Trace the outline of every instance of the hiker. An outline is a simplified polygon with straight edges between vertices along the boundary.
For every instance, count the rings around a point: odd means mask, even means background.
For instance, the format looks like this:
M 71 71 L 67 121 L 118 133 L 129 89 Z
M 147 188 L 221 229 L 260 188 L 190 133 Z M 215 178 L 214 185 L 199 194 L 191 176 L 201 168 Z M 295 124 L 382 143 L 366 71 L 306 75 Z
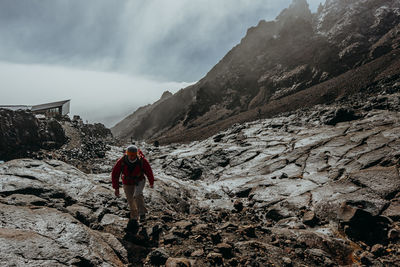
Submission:
M 134 145 L 127 146 L 124 156 L 119 159 L 114 166 L 112 172 L 112 187 L 114 188 L 116 197 L 120 197 L 119 186 L 119 178 L 122 173 L 122 179 L 123 187 L 130 209 L 130 220 L 137 221 L 140 215 L 140 221 L 144 221 L 147 210 L 144 202 L 143 191 L 145 184 L 145 175 L 146 175 L 151 188 L 153 188 L 154 178 L 152 170 L 149 163 L 146 159 L 141 151 Z

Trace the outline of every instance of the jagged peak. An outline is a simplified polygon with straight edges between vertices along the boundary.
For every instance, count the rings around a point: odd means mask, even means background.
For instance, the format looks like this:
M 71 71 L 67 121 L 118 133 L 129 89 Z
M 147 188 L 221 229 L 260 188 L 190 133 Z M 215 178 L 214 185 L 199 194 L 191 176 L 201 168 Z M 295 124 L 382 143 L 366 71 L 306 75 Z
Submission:
M 289 7 L 285 9 L 277 16 L 276 21 L 280 21 L 283 22 L 289 19 L 303 18 L 309 20 L 311 20 L 312 16 L 311 10 L 309 9 L 309 5 L 307 1 L 305 0 L 293 0 Z
M 160 100 L 165 99 L 173 95 L 172 93 L 167 90 L 168 91 L 164 91 L 160 99 Z
M 307 21 L 312 22 L 312 14 L 308 4 L 306 0 L 293 0 L 289 7 L 283 10 L 277 17 L 274 21 L 270 21 L 260 20 L 257 26 L 251 27 L 247 30 L 246 36 L 240 41 L 242 45 L 246 42 L 253 42 L 249 40 L 254 39 L 258 40 L 261 38 L 268 38 L 278 35 L 279 31 L 283 29 L 288 22 L 301 18 Z
M 322 3 L 320 3 L 318 7 L 317 12 L 318 14 L 321 13 L 324 7 Z

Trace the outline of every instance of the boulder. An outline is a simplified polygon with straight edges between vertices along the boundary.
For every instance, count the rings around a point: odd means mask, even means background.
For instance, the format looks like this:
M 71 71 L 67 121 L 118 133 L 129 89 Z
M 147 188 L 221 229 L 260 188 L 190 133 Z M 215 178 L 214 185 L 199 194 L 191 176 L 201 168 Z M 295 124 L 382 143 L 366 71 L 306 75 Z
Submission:
M 203 249 L 200 249 L 196 250 L 191 253 L 191 257 L 202 257 L 204 255 L 204 251 Z
M 253 225 L 245 225 L 247 226 L 240 227 L 239 230 L 242 235 L 253 238 L 256 238 L 256 230 L 255 232 L 256 227 Z
M 186 230 L 190 230 L 192 228 L 193 224 L 192 222 L 184 220 L 174 223 L 174 226 L 178 227 L 178 228 Z
M 242 202 L 239 200 L 235 200 L 234 205 L 234 207 L 237 212 L 241 212 L 243 209 L 243 202 Z
M 303 223 L 310 226 L 314 226 L 317 222 L 318 220 L 314 212 L 312 211 L 308 211 L 304 213 L 303 218 Z
M 400 230 L 398 229 L 391 229 L 388 233 L 388 239 L 392 241 L 396 241 L 400 239 Z
M 343 108 L 339 108 L 335 110 L 334 110 L 330 113 L 326 114 L 324 119 L 324 123 L 328 125 L 336 125 L 337 123 L 351 121 L 359 119 L 360 117 L 356 115 L 354 110 L 353 109 Z
M 398 171 L 396 167 L 392 166 L 393 167 L 374 167 L 356 172 L 351 173 L 348 179 L 357 185 L 364 187 L 367 187 L 383 198 L 389 198 L 394 196 L 400 189 L 400 179 Z
M 111 214 L 105 214 L 99 224 L 101 225 L 104 230 L 110 233 L 114 234 L 118 236 L 121 236 L 125 234 L 125 229 L 128 225 L 129 219 L 125 218 L 122 218 L 117 215 Z
M 149 253 L 148 257 L 149 259 L 149 263 L 153 265 L 159 266 L 160 265 L 164 265 L 169 257 L 169 255 L 165 249 L 161 248 L 158 248 Z
M 227 232 L 233 231 L 238 229 L 238 225 L 237 225 L 233 223 L 228 221 L 229 222 L 227 222 L 222 225 L 221 225 L 220 229 L 222 230 L 229 231 Z
M 230 244 L 226 243 L 218 243 L 216 247 L 218 251 L 219 252 L 221 253 L 223 257 L 227 259 L 232 258 L 234 253 L 233 252 L 233 248 Z
M 207 260 L 213 264 L 215 265 L 219 265 L 223 264 L 223 258 L 222 254 L 218 253 L 212 252 L 207 255 Z
M 166 262 L 165 263 L 165 267 L 192 267 L 196 266 L 196 260 L 183 258 L 170 258 L 172 257 L 168 258 Z
M 82 264 L 96 266 L 124 266 L 124 264 L 113 249 L 103 238 L 98 232 L 94 231 L 82 224 L 70 215 L 51 208 L 44 207 L 36 209 L 32 209 L 25 207 L 0 204 L 2 227 L 0 230 L 0 235 L 2 250 L 1 261 L 11 263 L 27 265 L 40 265 L 45 264 L 50 265 L 54 264 L 58 266 L 60 262 L 70 265 L 77 265 Z
M 355 207 L 348 203 L 344 202 L 341 206 L 338 212 L 338 217 L 342 222 L 344 226 L 344 230 L 347 235 L 351 238 L 355 240 L 360 240 L 370 245 L 386 241 L 389 229 L 390 220 L 385 217 L 377 215 L 378 216 L 374 216 L 369 212 L 365 210 Z
M 378 257 L 383 255 L 385 253 L 385 249 L 383 245 L 381 244 L 377 244 L 373 245 L 371 249 L 371 253 Z
M 114 250 L 117 255 L 125 265 L 129 263 L 128 252 L 127 250 L 119 240 L 113 235 L 109 233 L 106 233 L 102 232 L 101 234 L 104 241 Z
M 212 232 L 210 236 L 213 243 L 213 244 L 217 244 L 221 242 L 222 238 L 220 234 L 220 232 L 214 232 L 213 234 Z
M 195 225 L 192 229 L 193 234 L 194 233 L 205 234 L 209 229 L 209 228 L 208 224 L 197 224 L 199 225 Z
M 177 243 L 179 240 L 179 239 L 174 233 L 170 233 L 166 235 L 165 235 L 163 239 L 163 241 L 164 245 Z

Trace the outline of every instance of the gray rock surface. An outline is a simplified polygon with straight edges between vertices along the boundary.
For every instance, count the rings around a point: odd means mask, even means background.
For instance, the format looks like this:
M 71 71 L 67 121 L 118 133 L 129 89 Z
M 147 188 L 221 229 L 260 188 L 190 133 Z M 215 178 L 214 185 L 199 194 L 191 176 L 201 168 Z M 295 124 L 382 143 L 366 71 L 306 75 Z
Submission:
M 0 259 L 3 263 L 10 262 L 18 266 L 75 265 L 110 266 L 123 266 L 127 257 L 115 252 L 118 246 L 123 248 L 119 241 L 103 235 L 94 229 L 107 209 L 108 203 L 115 201 L 109 189 L 93 182 L 86 175 L 75 168 L 63 162 L 51 160 L 47 162 L 29 159 L 12 160 L 0 166 L 0 202 L 1 210 L 0 214 L 2 247 Z
M 381 262 L 398 265 L 398 234 L 400 227 L 398 208 L 399 198 L 399 153 L 400 121 L 398 107 L 399 93 L 387 93 L 380 96 L 388 99 L 388 109 L 365 108 L 379 103 L 376 97 L 352 99 L 358 119 L 337 123 L 333 126 L 325 123 L 325 115 L 341 106 L 346 107 L 347 101 L 333 106 L 322 105 L 272 118 L 236 125 L 205 140 L 189 143 L 155 147 L 144 143 L 137 143 L 151 163 L 156 178 L 154 190 L 145 189 L 145 198 L 150 212 L 145 222 L 134 229 L 126 230 L 128 210 L 125 198 L 115 198 L 111 188 L 110 173 L 86 174 L 66 163 L 54 160 L 17 159 L 0 164 L 0 215 L 2 247 L 1 261 L 30 266 L 41 265 L 101 265 L 105 266 L 142 265 L 149 266 L 155 262 L 173 264 L 206 264 L 247 265 L 254 264 L 288 266 L 322 266 L 347 265 L 359 262 Z M 103 165 L 109 171 L 113 164 L 122 154 L 122 147 L 112 147 L 105 154 Z M 369 251 L 376 244 L 383 246 L 383 250 L 375 246 L 375 254 Z M 192 174 L 201 169 L 194 180 Z

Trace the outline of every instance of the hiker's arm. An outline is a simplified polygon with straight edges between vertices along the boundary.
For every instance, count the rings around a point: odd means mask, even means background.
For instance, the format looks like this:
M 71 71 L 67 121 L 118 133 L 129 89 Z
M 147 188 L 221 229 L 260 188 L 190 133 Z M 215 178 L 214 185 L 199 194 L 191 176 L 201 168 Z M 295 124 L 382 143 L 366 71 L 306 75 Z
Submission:
M 114 166 L 112 172 L 112 187 L 117 190 L 118 188 L 119 190 L 119 179 L 121 172 L 121 159 L 117 161 L 117 162 Z
M 154 178 L 152 170 L 150 165 L 148 161 L 144 157 L 143 162 L 143 168 L 145 173 L 147 177 L 151 188 L 153 188 L 154 184 Z

